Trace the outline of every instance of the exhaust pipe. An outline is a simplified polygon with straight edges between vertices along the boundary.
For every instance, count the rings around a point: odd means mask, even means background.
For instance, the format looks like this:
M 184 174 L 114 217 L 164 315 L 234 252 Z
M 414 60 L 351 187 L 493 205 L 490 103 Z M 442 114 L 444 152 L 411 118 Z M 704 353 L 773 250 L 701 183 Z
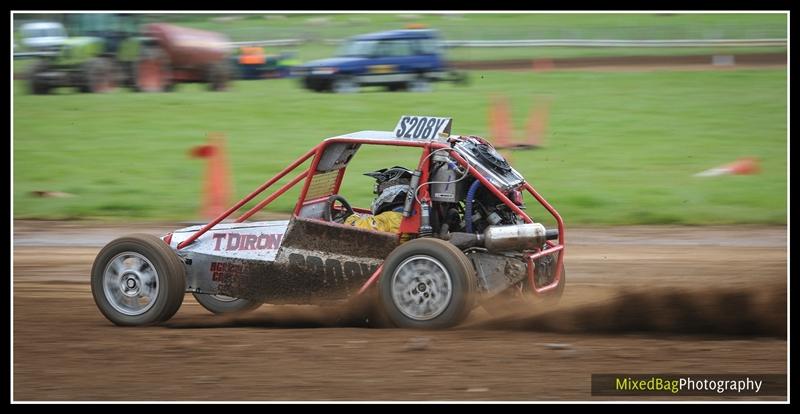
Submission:
M 531 250 L 539 248 L 544 244 L 545 240 L 550 240 L 558 238 L 558 229 L 546 230 L 542 224 L 538 223 L 527 223 L 519 225 L 491 226 L 486 229 L 483 234 L 475 234 L 459 232 L 450 233 L 449 241 L 453 244 L 461 249 L 472 247 L 484 247 L 488 250 L 493 252 L 504 251 L 510 251 Z

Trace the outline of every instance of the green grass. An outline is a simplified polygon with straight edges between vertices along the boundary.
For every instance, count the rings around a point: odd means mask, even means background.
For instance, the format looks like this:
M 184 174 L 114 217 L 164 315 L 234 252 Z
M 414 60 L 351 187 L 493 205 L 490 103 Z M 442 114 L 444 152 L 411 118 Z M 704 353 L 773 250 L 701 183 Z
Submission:
M 210 15 L 165 15 L 149 16 L 148 20 L 178 22 L 188 26 L 225 33 L 235 41 L 256 40 L 277 38 L 338 39 L 362 33 L 403 28 L 412 23 L 419 23 L 440 30 L 446 39 L 511 39 L 558 38 L 655 39 L 787 37 L 787 18 L 785 13 L 741 13 L 731 14 L 709 13 L 698 14 L 608 13 L 579 14 L 575 13 L 519 13 L 415 14 L 369 13 L 361 14 L 343 13 L 339 14 L 254 14 L 230 16 Z
M 187 85 L 170 94 L 139 94 L 124 92 L 103 95 L 65 94 L 54 96 L 26 96 L 23 82 L 15 82 L 13 127 L 14 163 L 14 218 L 196 219 L 204 169 L 203 161 L 188 158 L 188 149 L 203 142 L 208 131 L 225 132 L 237 198 L 244 195 L 325 137 L 358 130 L 390 130 L 401 114 L 428 114 L 454 117 L 454 133 L 487 135 L 488 101 L 493 93 L 510 97 L 517 136 L 522 134 L 534 96 L 548 96 L 553 100 L 545 149 L 513 152 L 513 164 L 560 211 L 569 224 L 634 224 L 657 223 L 706 224 L 737 223 L 786 223 L 787 145 L 787 79 L 785 70 L 734 70 L 730 71 L 584 72 L 472 72 L 471 86 L 436 85 L 434 94 L 394 93 L 372 90 L 353 95 L 315 94 L 300 89 L 293 80 L 241 81 L 228 93 L 208 93 L 198 85 Z M 412 153 L 383 148 L 363 148 L 349 170 L 343 194 L 357 205 L 370 205 L 372 182 L 360 172 L 392 165 L 414 166 Z M 698 178 L 692 174 L 746 156 L 760 157 L 763 172 L 757 175 Z M 39 198 L 30 194 L 36 190 L 61 191 L 77 195 L 71 198 Z M 289 193 L 275 204 L 276 211 L 287 211 L 294 201 Z

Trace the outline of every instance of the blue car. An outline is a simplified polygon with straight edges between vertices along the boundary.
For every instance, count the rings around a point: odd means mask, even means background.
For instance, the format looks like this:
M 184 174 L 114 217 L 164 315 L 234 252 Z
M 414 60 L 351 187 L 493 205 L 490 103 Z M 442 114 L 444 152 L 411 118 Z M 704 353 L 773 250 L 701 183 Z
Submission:
M 417 92 L 430 91 L 432 82 L 446 80 L 461 81 L 465 80 L 464 76 L 451 71 L 444 60 L 441 52 L 439 35 L 436 30 L 424 29 L 410 29 L 388 31 L 356 36 L 347 40 L 336 57 L 312 61 L 295 69 L 294 74 L 299 77 L 304 87 L 317 92 L 330 91 L 341 93 L 357 92 L 361 86 L 382 86 L 391 91 L 409 90 Z

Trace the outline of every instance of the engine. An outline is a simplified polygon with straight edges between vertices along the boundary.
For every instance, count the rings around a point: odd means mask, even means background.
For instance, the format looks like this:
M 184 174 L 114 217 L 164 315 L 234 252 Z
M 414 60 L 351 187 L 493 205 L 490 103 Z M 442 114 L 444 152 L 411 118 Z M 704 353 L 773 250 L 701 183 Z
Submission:
M 432 155 L 429 186 L 432 204 L 428 213 L 431 232 L 436 236 L 450 241 L 462 248 L 474 246 L 486 247 L 492 250 L 520 250 L 538 248 L 548 235 L 541 224 L 526 224 L 524 220 L 479 181 L 467 173 L 466 169 L 457 164 L 445 151 Z M 454 150 L 465 159 L 516 205 L 521 209 L 525 208 L 520 190 L 524 180 L 493 147 L 479 137 L 468 137 L 454 145 Z

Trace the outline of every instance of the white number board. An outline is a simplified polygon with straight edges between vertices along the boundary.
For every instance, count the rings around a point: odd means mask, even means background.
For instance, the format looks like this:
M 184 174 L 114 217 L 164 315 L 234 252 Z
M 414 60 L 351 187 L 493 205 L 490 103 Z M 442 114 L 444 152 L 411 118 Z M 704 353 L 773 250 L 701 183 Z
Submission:
M 394 131 L 395 136 L 399 138 L 416 139 L 430 140 L 436 138 L 438 134 L 443 132 L 449 134 L 452 126 L 452 118 L 447 118 L 420 116 L 411 116 L 405 115 L 400 118 L 397 124 Z

